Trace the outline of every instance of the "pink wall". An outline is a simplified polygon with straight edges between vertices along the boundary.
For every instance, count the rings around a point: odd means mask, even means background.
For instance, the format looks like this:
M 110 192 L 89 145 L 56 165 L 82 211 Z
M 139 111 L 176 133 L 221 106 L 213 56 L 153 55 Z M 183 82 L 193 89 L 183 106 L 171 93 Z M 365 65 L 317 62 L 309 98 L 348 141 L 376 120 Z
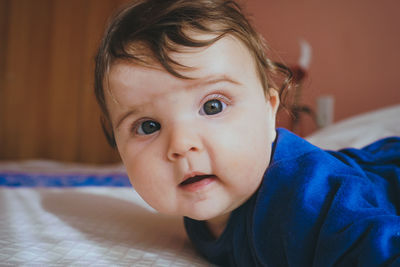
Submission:
M 335 121 L 357 114 L 386 106 L 400 103 L 400 88 L 399 84 L 400 69 L 399 65 L 400 59 L 400 1 L 394 0 L 344 0 L 332 1 L 310 0 L 246 0 L 244 4 L 248 13 L 252 16 L 257 29 L 263 34 L 269 44 L 282 59 L 289 65 L 296 63 L 299 56 L 299 49 L 298 40 L 302 38 L 309 42 L 313 49 L 313 55 L 303 96 L 303 102 L 315 108 L 317 96 L 329 94 L 335 96 Z M 307 126 L 304 133 L 310 133 L 313 129 Z

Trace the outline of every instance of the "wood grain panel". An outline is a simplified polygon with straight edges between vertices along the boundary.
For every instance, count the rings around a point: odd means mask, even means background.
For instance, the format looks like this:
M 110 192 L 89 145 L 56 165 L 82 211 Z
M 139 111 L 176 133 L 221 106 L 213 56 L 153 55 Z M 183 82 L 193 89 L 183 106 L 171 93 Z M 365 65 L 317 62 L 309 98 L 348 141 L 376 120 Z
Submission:
M 5 122 L 4 120 L 5 108 L 3 104 L 5 97 L 5 81 L 6 75 L 5 75 L 7 48 L 8 23 L 8 16 L 9 4 L 10 0 L 1 0 L 0 3 L 0 151 L 4 149 L 5 143 Z
M 106 21 L 115 8 L 126 1 L 97 0 L 73 0 L 69 1 L 55 0 L 0 0 L 0 160 L 7 160 L 41 158 L 81 162 L 102 163 L 119 161 L 118 154 L 107 145 L 99 124 L 99 111 L 93 95 L 93 58 Z
M 94 97 L 93 90 L 94 84 L 93 80 L 94 64 L 94 57 L 108 18 L 111 11 L 115 10 L 123 1 L 105 2 L 101 5 L 98 5 L 98 1 L 92 0 L 88 2 L 88 12 L 86 18 L 85 40 L 83 49 L 83 55 L 86 59 L 83 63 L 83 70 L 82 74 L 84 83 L 80 93 L 80 106 L 82 109 L 79 128 L 80 135 L 79 142 L 79 146 L 86 147 L 89 149 L 80 150 L 79 160 L 99 161 L 107 161 L 110 156 L 108 155 L 116 155 L 115 151 L 108 147 L 101 146 L 97 145 L 104 142 L 104 136 L 97 133 L 102 132 L 99 122 L 99 117 L 100 111 Z M 86 126 L 91 125 L 91 127 Z
M 55 1 L 55 6 L 53 12 L 54 16 L 51 34 L 51 67 L 49 71 L 50 75 L 49 114 L 49 128 L 50 132 L 49 139 L 52 145 L 49 148 L 49 154 L 59 154 L 63 158 L 71 160 L 77 158 L 77 150 L 79 114 L 79 88 L 82 82 L 81 77 L 82 51 L 81 47 L 84 39 L 84 33 L 81 25 L 84 25 L 84 19 L 86 11 L 86 1 L 80 4 L 75 1 Z
M 4 110 L 3 118 L 4 120 L 4 128 L 5 140 L 3 149 L 8 152 L 11 157 L 19 157 L 23 143 L 27 139 L 23 137 L 24 132 L 27 136 L 31 135 L 29 123 L 32 112 L 27 104 L 30 99 L 32 84 L 29 84 L 30 75 L 28 58 L 31 53 L 31 45 L 29 44 L 29 29 L 32 13 L 28 12 L 30 5 L 29 1 L 9 1 L 8 30 L 6 40 L 7 44 L 4 89 L 5 98 L 2 99 Z M 27 146 L 26 151 L 31 149 Z

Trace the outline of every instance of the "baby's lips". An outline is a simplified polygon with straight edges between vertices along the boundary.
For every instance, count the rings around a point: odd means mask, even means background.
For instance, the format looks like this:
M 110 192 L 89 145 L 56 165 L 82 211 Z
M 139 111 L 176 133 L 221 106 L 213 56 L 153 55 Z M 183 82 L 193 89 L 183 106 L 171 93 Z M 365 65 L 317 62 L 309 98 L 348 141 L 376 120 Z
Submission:
M 210 175 L 197 175 L 189 177 L 185 179 L 178 185 L 183 186 L 190 184 L 195 183 L 207 178 L 213 178 L 216 176 L 212 174 L 208 174 Z
M 190 178 L 196 176 L 207 175 L 207 174 L 202 172 L 196 171 L 191 171 L 187 173 L 186 173 L 181 180 L 181 183 Z
M 190 193 L 198 192 L 207 188 L 208 188 L 208 185 L 212 184 L 217 178 L 215 175 L 211 174 L 206 174 L 198 175 L 198 174 L 193 176 L 189 176 L 185 179 L 179 184 L 179 188 L 187 192 L 192 192 Z

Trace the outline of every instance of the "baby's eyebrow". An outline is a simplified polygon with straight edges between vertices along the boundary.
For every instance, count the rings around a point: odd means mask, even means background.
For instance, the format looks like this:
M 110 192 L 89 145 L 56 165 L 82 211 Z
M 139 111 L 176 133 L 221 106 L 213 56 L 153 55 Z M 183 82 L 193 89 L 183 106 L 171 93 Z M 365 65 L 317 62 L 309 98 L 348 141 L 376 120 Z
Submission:
M 196 80 L 193 84 L 189 86 L 189 89 L 194 88 L 196 88 L 210 85 L 222 82 L 226 82 L 238 85 L 240 85 L 242 84 L 229 76 L 229 75 L 224 74 L 222 75 L 212 75 Z
M 118 129 L 123 121 L 128 117 L 139 112 L 140 109 L 138 108 L 132 108 L 131 110 L 125 113 L 119 118 L 117 119 L 116 128 L 117 129 Z

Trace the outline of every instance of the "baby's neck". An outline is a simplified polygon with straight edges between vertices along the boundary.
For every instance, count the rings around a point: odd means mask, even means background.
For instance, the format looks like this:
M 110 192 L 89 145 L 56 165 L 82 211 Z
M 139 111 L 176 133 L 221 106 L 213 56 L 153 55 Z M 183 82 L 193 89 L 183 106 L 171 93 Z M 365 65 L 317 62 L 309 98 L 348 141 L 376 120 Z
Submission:
M 210 232 L 216 240 L 217 239 L 218 239 L 225 229 L 226 226 L 230 216 L 230 213 L 228 213 L 211 219 L 206 222 Z

